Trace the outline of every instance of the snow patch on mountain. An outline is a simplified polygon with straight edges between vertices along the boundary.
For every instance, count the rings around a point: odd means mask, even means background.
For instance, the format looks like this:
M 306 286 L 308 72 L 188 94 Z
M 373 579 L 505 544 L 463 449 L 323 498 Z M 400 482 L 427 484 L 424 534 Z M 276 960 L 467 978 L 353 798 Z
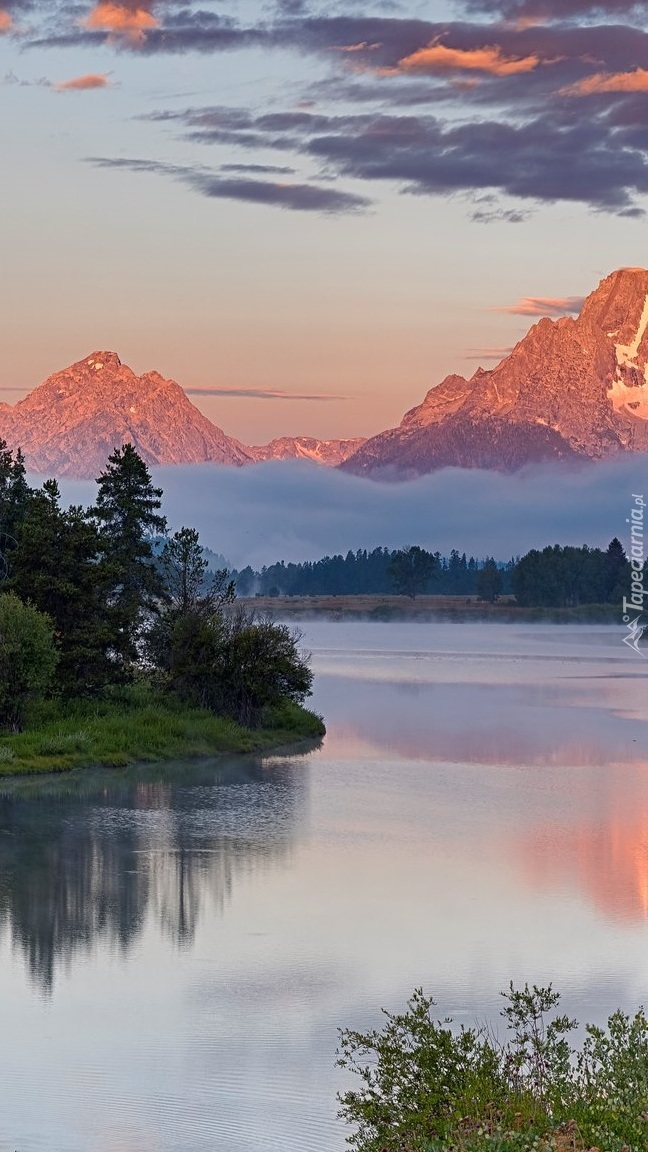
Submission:
M 644 304 L 642 313 L 637 331 L 633 340 L 629 345 L 616 344 L 617 366 L 621 369 L 629 367 L 637 367 L 637 358 L 642 341 L 648 325 L 648 296 L 647 294 Z
M 632 341 L 629 345 L 616 344 L 615 349 L 617 366 L 614 380 L 607 394 L 616 412 L 622 412 L 643 420 L 648 420 L 648 361 L 644 362 L 643 369 L 638 361 L 640 350 L 648 325 L 648 294 L 645 299 L 639 325 Z M 643 381 L 636 380 L 638 373 L 643 375 Z M 626 382 L 629 374 L 631 383 Z

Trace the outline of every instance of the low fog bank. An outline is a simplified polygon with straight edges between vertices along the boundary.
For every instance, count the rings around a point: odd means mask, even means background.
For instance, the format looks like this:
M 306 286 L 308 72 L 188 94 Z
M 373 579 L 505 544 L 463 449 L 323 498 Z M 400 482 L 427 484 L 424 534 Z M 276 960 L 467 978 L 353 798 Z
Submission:
M 633 494 L 648 492 L 648 458 L 636 455 L 568 471 L 545 467 L 511 475 L 451 468 L 406 483 L 383 483 L 362 479 L 303 461 L 273 461 L 246 468 L 199 465 L 154 469 L 154 480 L 165 491 L 164 510 L 172 530 L 186 524 L 199 528 L 204 545 L 226 555 L 233 566 L 258 568 L 278 560 L 299 561 L 381 545 L 395 548 L 412 542 L 447 555 L 453 547 L 477 556 L 493 555 L 501 560 L 550 543 L 606 546 L 615 535 L 627 546 Z M 97 489 L 92 482 L 61 480 L 60 485 L 65 502 L 87 503 L 93 500 Z

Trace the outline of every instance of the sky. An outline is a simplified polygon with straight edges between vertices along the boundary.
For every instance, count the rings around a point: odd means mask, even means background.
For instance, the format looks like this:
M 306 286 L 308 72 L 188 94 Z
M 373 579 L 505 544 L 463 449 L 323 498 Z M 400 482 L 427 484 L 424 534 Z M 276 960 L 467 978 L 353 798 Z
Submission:
M 614 268 L 646 264 L 645 221 L 648 187 L 648 3 L 613 0 L 297 0 L 0 0 L 0 146 L 3 194 L 0 400 L 12 403 L 50 374 L 98 349 L 113 349 L 138 372 L 154 368 L 191 390 L 192 401 L 230 434 L 252 444 L 283 434 L 334 437 L 369 435 L 393 424 L 447 373 L 492 366 L 539 316 L 568 314 Z

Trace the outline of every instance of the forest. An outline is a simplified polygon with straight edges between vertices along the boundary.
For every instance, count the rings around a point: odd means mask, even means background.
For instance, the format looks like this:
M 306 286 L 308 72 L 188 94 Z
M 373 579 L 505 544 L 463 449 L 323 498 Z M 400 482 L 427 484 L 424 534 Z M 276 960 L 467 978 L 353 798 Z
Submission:
M 506 561 L 497 561 L 492 557 L 476 558 L 452 549 L 448 558 L 415 545 L 399 549 L 378 548 L 353 551 L 302 563 L 278 562 L 256 572 L 250 567 L 228 573 L 239 595 L 245 597 L 384 595 L 388 594 L 474 597 L 491 602 L 512 595 L 521 607 L 571 608 L 591 604 L 621 603 L 632 582 L 630 565 L 620 541 L 614 538 L 606 550 L 588 546 L 549 546 Z
M 323 732 L 321 720 L 298 706 L 311 694 L 312 672 L 298 646 L 299 635 L 286 626 L 261 619 L 235 604 L 235 586 L 224 570 L 210 572 L 196 529 L 184 527 L 170 535 L 161 510 L 163 492 L 154 486 L 145 463 L 129 443 L 114 452 L 97 480 L 96 502 L 90 507 L 63 507 L 56 481 L 49 479 L 39 489 L 28 485 L 23 460 L 0 442 L 0 729 L 13 739 L 0 738 L 0 768 L 13 771 L 25 758 L 36 768 L 67 767 L 84 759 L 90 761 L 105 736 L 112 747 L 103 748 L 102 762 L 137 759 L 250 745 L 241 730 L 278 729 L 313 735 Z

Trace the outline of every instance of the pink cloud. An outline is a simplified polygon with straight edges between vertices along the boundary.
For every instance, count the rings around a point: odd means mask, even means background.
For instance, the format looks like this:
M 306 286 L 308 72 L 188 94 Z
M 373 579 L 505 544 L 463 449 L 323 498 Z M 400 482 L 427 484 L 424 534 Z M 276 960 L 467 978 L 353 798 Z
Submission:
M 88 74 L 59 82 L 54 85 L 55 89 L 60 92 L 75 91 L 86 91 L 90 90 L 103 89 L 111 86 L 109 79 L 105 74 Z
M 429 45 L 416 51 L 400 60 L 395 71 L 436 74 L 440 72 L 457 71 L 475 71 L 497 76 L 508 76 L 534 71 L 543 61 L 536 55 L 517 57 L 505 56 L 501 48 L 495 45 L 472 49 L 465 49 L 452 48 L 435 41 Z
M 579 97 L 603 93 L 619 93 L 648 92 L 648 70 L 639 67 L 631 72 L 615 73 L 611 74 L 601 73 L 595 74 L 561 90 L 563 95 Z
M 9 12 L 0 8 L 0 34 L 9 31 L 12 26 L 12 18 Z
M 110 0 L 100 0 L 89 15 L 80 22 L 90 30 L 107 32 L 116 37 L 121 37 L 134 42 L 141 42 L 145 37 L 147 32 L 158 26 L 158 20 L 150 10 L 150 6 L 125 3 L 115 3 Z
M 509 346 L 507 347 L 488 347 L 468 349 L 464 355 L 464 359 L 483 361 L 500 361 L 511 353 L 513 347 Z
M 354 53 L 377 50 L 382 46 L 380 42 L 372 43 L 364 41 L 362 42 L 339 46 L 336 50 L 346 53 Z
M 514 304 L 500 307 L 494 310 L 515 315 L 538 317 L 560 317 L 579 313 L 584 303 L 584 297 L 551 298 L 535 297 L 529 297 L 521 300 Z

